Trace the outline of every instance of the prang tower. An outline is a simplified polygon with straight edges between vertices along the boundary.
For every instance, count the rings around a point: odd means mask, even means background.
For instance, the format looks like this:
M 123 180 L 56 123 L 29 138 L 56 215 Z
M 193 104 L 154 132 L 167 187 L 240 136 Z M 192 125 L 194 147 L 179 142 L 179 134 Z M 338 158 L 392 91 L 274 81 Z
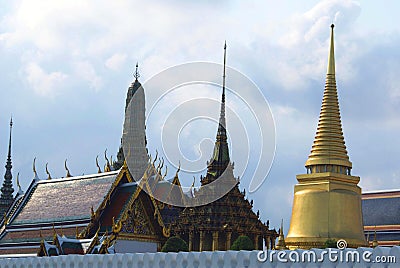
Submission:
M 317 130 L 310 154 L 305 164 L 307 174 L 296 175 L 298 182 L 294 189 L 294 197 L 290 227 L 285 244 L 291 249 L 298 248 L 308 249 L 314 247 L 322 247 L 327 239 L 345 239 L 349 247 L 367 246 L 363 231 L 361 203 L 361 189 L 357 185 L 361 178 L 351 175 L 352 164 L 349 159 L 346 148 L 342 130 L 335 75 L 334 40 L 334 25 L 331 25 L 330 47 L 325 87 Z
M 127 93 L 125 112 L 124 132 L 120 148 L 117 156 L 117 160 L 114 164 L 114 169 L 119 169 L 123 164 L 125 160 L 129 161 L 129 171 L 136 181 L 141 179 L 147 167 L 149 158 L 148 157 L 148 152 L 146 147 L 147 143 L 145 129 L 146 131 L 145 122 L 145 95 L 144 90 L 141 84 L 138 80 L 140 76 L 138 70 L 138 64 L 136 64 L 136 70 L 134 74 L 135 80 L 130 86 Z M 123 144 L 130 149 L 126 153 L 123 149 Z M 129 133 L 124 133 L 128 130 Z

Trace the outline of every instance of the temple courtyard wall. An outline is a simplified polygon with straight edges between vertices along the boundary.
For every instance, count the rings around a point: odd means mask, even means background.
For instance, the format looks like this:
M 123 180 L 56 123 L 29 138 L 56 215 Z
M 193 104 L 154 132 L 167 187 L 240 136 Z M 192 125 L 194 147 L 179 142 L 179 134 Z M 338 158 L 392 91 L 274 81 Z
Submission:
M 261 251 L 225 251 L 203 252 L 155 253 L 134 253 L 99 255 L 68 255 L 52 257 L 32 257 L 0 256 L 0 268 L 11 268 L 15 267 L 24 268 L 49 267 L 59 268 L 96 267 L 118 268 L 139 267 L 213 267 L 227 267 L 231 268 L 240 267 L 346 267 L 399 267 L 400 257 L 400 246 L 394 247 L 383 247 L 369 248 L 347 249 L 342 250 L 334 249 L 328 249 L 296 250 L 292 251 L 288 250 L 276 251 L 272 250 L 260 252 Z M 317 260 L 313 260 L 315 254 Z M 328 255 L 336 252 L 336 254 Z M 358 261 L 355 259 L 359 257 Z

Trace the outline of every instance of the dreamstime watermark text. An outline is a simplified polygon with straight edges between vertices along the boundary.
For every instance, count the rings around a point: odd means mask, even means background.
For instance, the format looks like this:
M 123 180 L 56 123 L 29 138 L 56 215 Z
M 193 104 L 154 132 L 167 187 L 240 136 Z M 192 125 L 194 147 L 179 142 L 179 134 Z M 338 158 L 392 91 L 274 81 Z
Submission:
M 258 261 L 263 262 L 269 261 L 270 262 L 280 262 L 284 263 L 288 262 L 297 263 L 320 263 L 328 261 L 330 262 L 351 263 L 358 263 L 362 262 L 367 263 L 396 263 L 396 256 L 375 256 L 373 251 L 365 251 L 361 252 L 354 249 L 346 249 L 347 244 L 345 240 L 342 239 L 337 242 L 338 249 L 330 248 L 319 250 L 294 250 L 290 251 L 286 250 L 268 250 L 258 252 L 257 257 Z

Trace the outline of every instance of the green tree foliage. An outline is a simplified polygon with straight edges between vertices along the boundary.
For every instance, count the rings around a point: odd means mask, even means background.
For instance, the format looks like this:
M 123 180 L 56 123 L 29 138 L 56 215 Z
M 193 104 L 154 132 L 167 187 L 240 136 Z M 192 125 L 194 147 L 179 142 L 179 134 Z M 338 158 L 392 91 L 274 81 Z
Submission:
M 164 245 L 161 250 L 163 252 L 175 252 L 184 251 L 188 251 L 188 247 L 185 241 L 179 237 L 173 236 L 168 239 Z
M 243 236 L 239 236 L 234 242 L 231 247 L 231 250 L 254 250 L 254 245 L 250 238 L 247 236 L 241 235 Z
M 327 239 L 324 244 L 324 248 L 337 248 L 337 241 L 334 239 Z

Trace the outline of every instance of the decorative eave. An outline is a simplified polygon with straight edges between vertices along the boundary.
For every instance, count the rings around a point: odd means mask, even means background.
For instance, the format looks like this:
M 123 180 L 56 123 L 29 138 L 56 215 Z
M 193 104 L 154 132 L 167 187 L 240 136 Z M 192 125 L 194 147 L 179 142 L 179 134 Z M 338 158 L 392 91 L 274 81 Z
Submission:
M 167 238 L 170 236 L 170 229 L 166 227 L 159 209 L 157 202 L 154 197 L 151 186 L 149 184 L 148 178 L 148 174 L 152 174 L 158 170 L 154 165 L 155 159 L 153 163 L 149 162 L 149 164 L 145 172 L 143 177 L 140 181 L 138 186 L 135 191 L 135 192 L 130 199 L 121 214 L 119 221 L 122 225 L 127 221 L 131 210 L 134 204 L 142 190 L 145 189 L 146 193 L 150 198 L 154 208 L 154 216 L 157 220 L 158 223 L 162 230 L 163 236 Z
M 112 195 L 124 176 L 125 176 L 128 182 L 132 182 L 134 181 L 130 174 L 127 166 L 123 165 L 120 170 L 115 180 L 112 184 L 108 192 L 105 196 L 102 202 L 97 209 L 92 212 L 91 222 L 89 224 L 84 230 L 82 230 L 78 237 L 81 238 L 86 238 L 91 235 L 90 234 L 94 232 L 94 229 L 97 230 L 99 224 L 99 220 L 102 214 L 102 213 L 109 203 Z

